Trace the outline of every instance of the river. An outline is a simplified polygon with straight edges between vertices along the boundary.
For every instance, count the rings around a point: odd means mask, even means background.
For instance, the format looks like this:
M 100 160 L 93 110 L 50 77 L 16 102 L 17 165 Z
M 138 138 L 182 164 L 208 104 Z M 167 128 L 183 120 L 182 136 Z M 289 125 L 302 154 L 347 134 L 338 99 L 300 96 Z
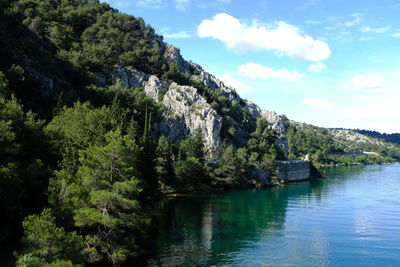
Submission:
M 147 266 L 337 266 L 400 266 L 400 166 L 364 166 L 331 168 L 326 170 L 326 178 L 312 181 L 290 184 L 282 187 L 252 190 L 236 190 L 225 192 L 177 197 L 162 203 L 159 213 L 156 233 L 154 234 L 147 258 L 138 265 Z

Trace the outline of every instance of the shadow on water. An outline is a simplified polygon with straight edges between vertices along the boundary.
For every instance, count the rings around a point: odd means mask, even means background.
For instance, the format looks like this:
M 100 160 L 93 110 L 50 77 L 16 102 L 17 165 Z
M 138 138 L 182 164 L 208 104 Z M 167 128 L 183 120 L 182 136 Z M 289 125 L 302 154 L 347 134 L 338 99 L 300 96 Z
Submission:
M 347 177 L 363 171 L 361 166 L 346 168 L 332 168 L 325 170 L 329 178 L 291 184 L 282 187 L 252 190 L 236 190 L 228 192 L 178 197 L 161 202 L 158 216 L 157 229 L 149 249 L 149 253 L 146 260 L 141 260 L 139 266 L 179 266 L 183 265 L 204 266 L 223 264 L 228 264 L 233 255 L 243 248 L 250 247 L 261 238 L 271 237 L 281 235 L 285 225 L 286 214 L 289 201 L 296 203 L 301 198 L 303 202 L 309 199 L 318 202 L 323 201 L 323 191 L 329 191 L 331 187 L 343 182 L 346 179 L 334 179 L 338 177 Z

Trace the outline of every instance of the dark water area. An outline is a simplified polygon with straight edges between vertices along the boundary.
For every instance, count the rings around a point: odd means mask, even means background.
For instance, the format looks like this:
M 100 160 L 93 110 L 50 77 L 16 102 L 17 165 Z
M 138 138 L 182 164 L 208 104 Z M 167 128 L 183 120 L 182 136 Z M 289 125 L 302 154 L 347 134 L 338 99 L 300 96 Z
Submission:
M 364 166 L 331 168 L 326 170 L 327 178 L 292 184 L 283 187 L 251 190 L 238 190 L 226 192 L 178 197 L 163 202 L 160 208 L 157 229 L 152 240 L 147 258 L 135 263 L 134 266 L 400 266 L 400 166 Z

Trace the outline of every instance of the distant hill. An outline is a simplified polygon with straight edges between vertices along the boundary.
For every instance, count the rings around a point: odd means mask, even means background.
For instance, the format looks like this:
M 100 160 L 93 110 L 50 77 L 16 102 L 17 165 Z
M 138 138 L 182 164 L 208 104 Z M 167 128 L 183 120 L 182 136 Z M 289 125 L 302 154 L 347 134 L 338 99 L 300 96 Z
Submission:
M 360 129 L 352 129 L 352 131 L 365 135 L 371 137 L 383 140 L 383 141 L 393 143 L 400 144 L 400 133 L 395 133 L 391 134 L 381 133 L 376 131 Z M 342 130 L 346 130 L 342 128 L 337 128 L 335 129 Z

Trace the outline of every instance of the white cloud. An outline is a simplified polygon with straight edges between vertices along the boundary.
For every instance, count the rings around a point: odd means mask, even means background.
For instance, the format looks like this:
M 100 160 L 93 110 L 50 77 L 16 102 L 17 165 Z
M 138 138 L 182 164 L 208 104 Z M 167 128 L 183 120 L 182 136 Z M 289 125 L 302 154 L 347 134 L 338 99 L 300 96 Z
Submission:
M 251 87 L 246 84 L 239 81 L 234 78 L 229 74 L 224 74 L 217 77 L 219 79 L 225 83 L 225 85 L 235 88 L 238 93 L 245 93 L 249 91 L 253 90 Z
M 400 32 L 392 34 L 393 37 L 400 38 Z
M 192 36 L 186 31 L 178 31 L 180 32 L 170 33 L 163 33 L 163 35 L 165 38 L 174 39 L 190 38 Z
M 352 82 L 352 86 L 355 88 L 360 89 L 377 88 L 383 86 L 384 82 L 384 79 L 378 75 L 374 74 L 370 74 L 368 75 L 357 75 L 353 77 Z
M 189 7 L 189 4 L 190 0 L 174 0 L 175 4 L 175 8 L 178 10 L 182 11 L 186 11 Z
M 309 71 L 314 72 L 319 72 L 326 68 L 326 65 L 322 63 L 317 63 L 315 64 L 311 64 L 308 68 Z
M 255 21 L 250 25 L 243 23 L 238 19 L 225 13 L 219 13 L 210 20 L 203 20 L 198 27 L 198 36 L 202 38 L 209 37 L 220 40 L 231 50 L 237 52 L 242 52 L 266 50 L 271 50 L 276 51 L 281 55 L 286 55 L 293 58 L 298 58 L 318 62 L 328 58 L 331 52 L 328 43 L 314 39 L 308 35 L 304 34 L 299 28 L 282 21 L 277 21 L 273 23 L 273 27 L 267 27 Z
M 306 105 L 312 108 L 317 108 L 319 109 L 324 108 L 329 109 L 334 108 L 336 107 L 336 103 L 334 101 L 323 99 L 308 98 L 304 98 L 302 102 L 301 103 Z
M 274 78 L 283 80 L 288 81 L 295 81 L 300 79 L 304 76 L 303 75 L 297 72 L 292 72 L 286 69 L 281 69 L 275 70 L 269 67 L 264 66 L 254 63 L 251 62 L 249 63 L 238 66 L 237 70 L 239 75 L 256 79 L 256 78 L 267 79 Z
M 362 32 L 369 33 L 384 33 L 386 32 L 391 28 L 387 26 L 386 27 L 372 28 L 369 26 L 364 26 L 360 28 L 361 33 Z

